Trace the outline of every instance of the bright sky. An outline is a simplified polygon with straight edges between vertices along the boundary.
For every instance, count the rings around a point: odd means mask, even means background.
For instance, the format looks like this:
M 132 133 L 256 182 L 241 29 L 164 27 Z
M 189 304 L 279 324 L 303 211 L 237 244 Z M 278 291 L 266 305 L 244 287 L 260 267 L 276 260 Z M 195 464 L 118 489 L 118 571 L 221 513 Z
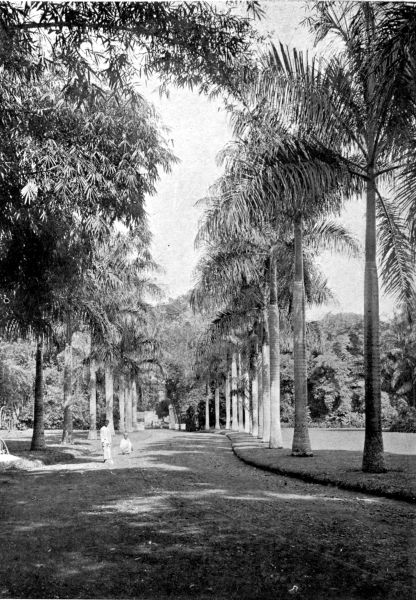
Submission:
M 182 161 L 174 167 L 171 174 L 163 174 L 158 185 L 157 195 L 148 199 L 147 206 L 153 238 L 153 256 L 166 272 L 159 278 L 167 296 L 174 297 L 184 293 L 192 287 L 192 273 L 199 256 L 194 248 L 194 241 L 202 209 L 194 204 L 206 195 L 209 187 L 221 173 L 216 163 L 216 155 L 231 138 L 226 116 L 219 102 L 212 101 L 191 91 L 172 89 L 169 98 L 160 98 L 157 90 L 150 87 L 143 94 L 156 105 L 163 122 L 170 130 L 169 136 L 173 141 L 175 153 Z M 362 260 L 355 260 L 323 253 L 319 261 L 338 300 L 338 304 L 309 310 L 308 318 L 315 319 L 328 312 L 363 312 L 363 291 L 364 265 Z M 306 16 L 303 1 L 270 0 L 261 3 L 266 12 L 266 16 L 259 26 L 263 33 L 269 31 L 275 40 L 301 48 L 312 47 L 312 41 L 307 30 L 299 24 Z M 342 216 L 343 221 L 363 242 L 364 238 L 364 215 L 363 200 L 349 205 Z M 381 313 L 387 316 L 393 311 L 394 300 L 382 296 L 380 302 Z

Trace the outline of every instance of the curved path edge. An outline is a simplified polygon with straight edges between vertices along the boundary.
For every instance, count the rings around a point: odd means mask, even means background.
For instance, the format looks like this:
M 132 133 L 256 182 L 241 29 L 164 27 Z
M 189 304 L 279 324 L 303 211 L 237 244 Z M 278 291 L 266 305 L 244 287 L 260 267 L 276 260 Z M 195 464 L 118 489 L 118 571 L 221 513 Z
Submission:
M 328 486 L 329 485 L 350 491 L 358 492 L 380 497 L 384 497 L 416 504 L 416 495 L 410 490 L 402 489 L 392 490 L 383 488 L 378 481 L 378 487 L 374 488 L 372 485 L 365 481 L 353 482 L 341 479 L 334 474 L 308 472 L 304 470 L 298 471 L 286 468 L 278 464 L 278 458 L 275 458 L 272 464 L 264 458 L 253 456 L 252 450 L 268 450 L 266 444 L 246 433 L 234 432 L 225 432 L 226 437 L 230 440 L 233 452 L 243 462 L 251 466 L 280 475 L 290 477 L 296 478 L 308 483 L 315 483 Z

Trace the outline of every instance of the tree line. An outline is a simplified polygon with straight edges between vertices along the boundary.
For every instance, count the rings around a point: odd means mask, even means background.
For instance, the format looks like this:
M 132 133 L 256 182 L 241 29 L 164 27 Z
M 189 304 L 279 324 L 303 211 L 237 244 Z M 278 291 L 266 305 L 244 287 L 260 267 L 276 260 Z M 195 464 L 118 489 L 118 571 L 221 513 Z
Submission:
M 381 424 L 382 407 L 378 268 L 386 291 L 395 294 L 409 323 L 414 313 L 415 204 L 414 199 L 414 6 L 395 3 L 314 3 L 309 21 L 319 47 L 312 55 L 281 46 L 262 47 L 249 15 L 260 14 L 258 2 L 247 2 L 248 16 L 239 16 L 206 3 L 172 5 L 168 3 L 72 3 L 0 5 L 2 82 L 1 107 L 1 163 L 0 260 L 2 303 L 1 325 L 4 336 L 31 336 L 37 343 L 36 359 L 34 448 L 42 446 L 43 348 L 63 340 L 65 356 L 63 440 L 71 440 L 72 407 L 71 362 L 73 332 L 87 328 L 92 350 L 90 367 L 93 374 L 95 360 L 102 364 L 108 380 L 108 416 L 112 416 L 111 394 L 115 363 L 128 390 L 132 390 L 137 371 L 143 363 L 156 365 L 158 349 L 152 331 L 148 299 L 156 291 L 148 277 L 155 266 L 149 252 L 150 237 L 144 207 L 145 196 L 154 192 L 160 170 L 169 169 L 176 159 L 161 135 L 154 109 L 138 94 L 134 79 L 158 73 L 164 90 L 169 84 L 186 85 L 226 99 L 235 138 L 222 154 L 224 173 L 210 191 L 197 239 L 204 252 L 197 270 L 198 281 L 191 296 L 192 307 L 206 312 L 211 322 L 197 349 L 196 369 L 209 391 L 220 365 L 225 365 L 235 421 L 249 428 L 252 414 L 259 434 L 273 447 L 281 445 L 280 425 L 281 343 L 292 336 L 294 373 L 294 455 L 310 456 L 305 302 L 324 303 L 332 294 L 314 259 L 323 247 L 357 256 L 363 249 L 336 218 L 349 198 L 360 196 L 366 204 L 364 329 L 363 333 L 365 429 L 364 471 L 384 470 Z M 252 399 L 248 406 L 237 403 L 238 370 Z
M 187 5 L 164 3 L 50 3 L 0 4 L 1 41 L 0 46 L 1 80 L 0 111 L 0 279 L 1 297 L 0 326 L 5 348 L 12 353 L 22 342 L 9 346 L 6 340 L 32 339 L 36 345 L 32 450 L 44 448 L 44 361 L 63 353 L 63 442 L 72 442 L 74 396 L 73 341 L 83 335 L 89 373 L 90 417 L 91 438 L 96 435 L 97 376 L 105 381 L 105 410 L 112 427 L 114 380 L 117 379 L 120 428 L 131 427 L 138 394 L 138 381 L 161 368 L 150 303 L 159 294 L 151 275 L 157 268 L 150 254 L 151 237 L 145 211 L 145 198 L 155 192 L 160 170 L 169 170 L 176 160 L 162 133 L 161 124 L 153 108 L 138 92 L 137 80 L 158 73 L 163 88 L 171 84 L 197 86 L 206 91 L 218 84 L 234 59 L 247 53 L 254 34 L 248 16 L 236 16 L 232 10 L 218 10 L 207 2 Z M 256 2 L 247 3 L 248 11 L 256 12 Z
M 305 303 L 323 303 L 330 295 L 324 275 L 318 271 L 313 259 L 322 247 L 357 255 L 362 251 L 365 264 L 364 289 L 364 360 L 365 436 L 363 471 L 383 472 L 381 364 L 380 360 L 379 267 L 384 290 L 395 295 L 411 324 L 415 311 L 415 278 L 414 125 L 415 121 L 413 45 L 414 41 L 414 6 L 395 3 L 317 2 L 312 5 L 308 24 L 316 37 L 317 49 L 310 54 L 278 45 L 261 54 L 249 73 L 245 67 L 228 107 L 235 137 L 221 155 L 225 172 L 211 190 L 196 242 L 205 250 L 197 270 L 198 280 L 191 299 L 196 310 L 218 311 L 201 343 L 200 360 L 209 390 L 219 364 L 225 362 L 231 407 L 227 403 L 227 426 L 231 410 L 234 426 L 248 430 L 253 418 L 253 435 L 258 435 L 273 448 L 281 446 L 280 348 L 283 331 L 292 335 L 294 366 L 294 431 L 292 454 L 299 457 L 312 455 L 308 432 L 308 386 Z M 336 218 L 347 200 L 361 196 L 366 208 L 366 234 L 364 250 Z M 237 375 L 240 368 L 250 390 L 248 406 L 238 402 Z

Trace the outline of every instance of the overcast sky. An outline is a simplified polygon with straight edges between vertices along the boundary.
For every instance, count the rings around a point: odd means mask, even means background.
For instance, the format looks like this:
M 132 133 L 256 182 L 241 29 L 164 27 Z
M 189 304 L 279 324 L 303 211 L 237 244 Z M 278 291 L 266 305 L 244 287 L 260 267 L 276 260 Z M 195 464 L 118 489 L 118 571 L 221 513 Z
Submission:
M 149 85 L 143 94 L 156 105 L 163 122 L 170 129 L 169 138 L 173 140 L 175 154 L 180 158 L 180 164 L 174 166 L 172 173 L 161 177 L 156 195 L 148 199 L 147 206 L 153 238 L 153 255 L 165 271 L 160 280 L 167 296 L 174 297 L 187 291 L 192 287 L 192 275 L 198 256 L 194 248 L 194 240 L 202 210 L 194 204 L 206 195 L 209 187 L 222 172 L 216 162 L 217 153 L 231 138 L 226 115 L 219 102 L 212 101 L 192 91 L 172 89 L 169 98 L 160 98 L 156 89 Z M 345 311 L 363 313 L 363 290 L 364 262 L 324 253 L 318 260 L 338 300 L 338 304 L 308 310 L 308 318 L 318 318 L 328 312 Z M 307 30 L 300 23 L 305 17 L 304 2 L 274 0 L 261 3 L 267 14 L 259 26 L 263 32 L 270 32 L 274 40 L 278 39 L 284 43 L 301 48 L 312 47 L 312 41 Z M 364 204 L 362 200 L 348 204 L 342 216 L 343 221 L 363 242 L 364 238 Z M 382 296 L 380 303 L 381 313 L 387 316 L 393 311 L 394 300 Z

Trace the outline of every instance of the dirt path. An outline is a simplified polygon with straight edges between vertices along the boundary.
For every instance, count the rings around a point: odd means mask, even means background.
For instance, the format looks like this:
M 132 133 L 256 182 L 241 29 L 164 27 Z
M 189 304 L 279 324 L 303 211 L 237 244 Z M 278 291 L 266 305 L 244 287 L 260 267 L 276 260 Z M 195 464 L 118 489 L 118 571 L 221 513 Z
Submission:
M 305 599 L 416 599 L 416 588 L 413 583 L 415 546 L 414 509 L 408 504 L 360 495 L 289 479 L 257 470 L 242 463 L 232 454 L 229 441 L 220 435 L 164 431 L 146 431 L 132 435 L 136 452 L 130 457 L 116 457 L 113 467 L 102 464 L 94 447 L 72 464 L 59 464 L 34 472 L 0 474 L 0 598 L 52 598 L 229 599 L 282 599 L 295 597 Z

